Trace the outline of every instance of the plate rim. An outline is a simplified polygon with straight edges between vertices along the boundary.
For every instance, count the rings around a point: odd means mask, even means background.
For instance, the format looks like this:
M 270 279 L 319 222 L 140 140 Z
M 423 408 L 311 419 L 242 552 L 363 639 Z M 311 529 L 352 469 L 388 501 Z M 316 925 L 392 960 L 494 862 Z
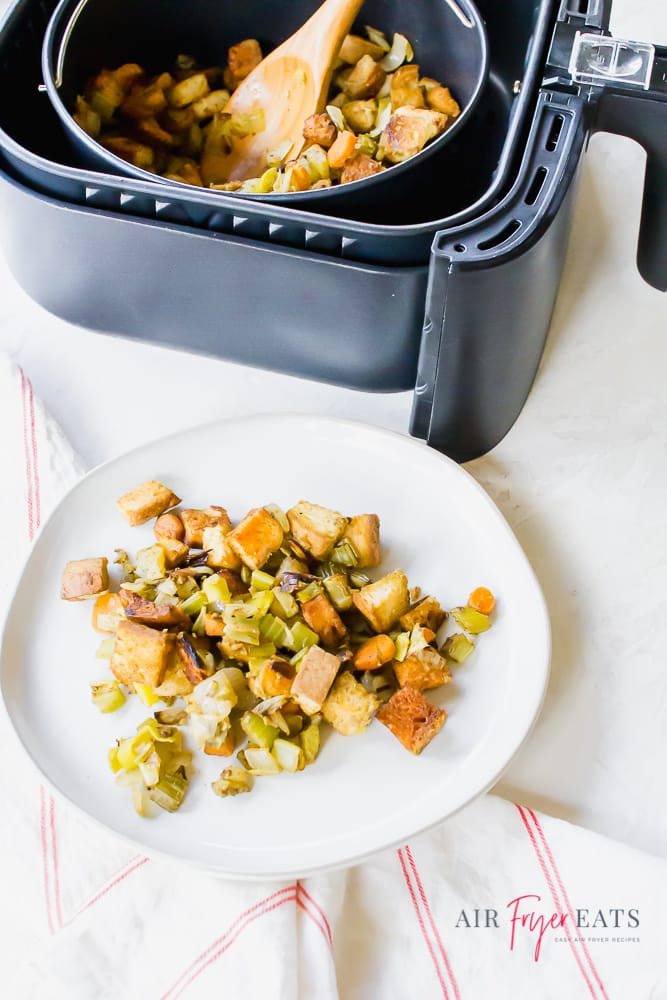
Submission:
M 514 543 L 516 554 L 531 580 L 542 620 L 541 625 L 544 641 L 540 684 L 533 695 L 521 736 L 513 750 L 499 765 L 488 780 L 478 786 L 461 802 L 443 816 L 416 826 L 408 838 L 416 837 L 444 823 L 483 795 L 499 781 L 533 731 L 542 711 L 549 685 L 552 649 L 552 629 L 547 603 L 537 576 L 524 550 L 499 507 L 480 483 L 461 465 L 425 442 L 398 431 L 354 419 L 304 411 L 264 411 L 218 418 L 155 437 L 93 466 L 68 488 L 40 525 L 31 542 L 13 586 L 0 636 L 0 704 L 14 739 L 21 748 L 40 779 L 59 800 L 65 803 L 87 822 L 150 858 L 196 870 L 226 880 L 256 882 L 266 880 L 292 880 L 328 871 L 341 870 L 361 863 L 381 852 L 401 846 L 405 841 L 405 835 L 385 840 L 377 846 L 349 856 L 342 860 L 314 864 L 273 872 L 237 871 L 187 858 L 155 847 L 107 825 L 104 821 L 75 801 L 42 769 L 14 723 L 5 694 L 7 644 L 10 619 L 27 571 L 48 526 L 72 495 L 86 482 L 103 471 L 159 444 L 166 444 L 183 436 L 216 429 L 228 429 L 236 424 L 302 420 L 359 431 L 386 439 L 398 441 L 447 466 L 471 486 L 494 515 L 498 524 Z

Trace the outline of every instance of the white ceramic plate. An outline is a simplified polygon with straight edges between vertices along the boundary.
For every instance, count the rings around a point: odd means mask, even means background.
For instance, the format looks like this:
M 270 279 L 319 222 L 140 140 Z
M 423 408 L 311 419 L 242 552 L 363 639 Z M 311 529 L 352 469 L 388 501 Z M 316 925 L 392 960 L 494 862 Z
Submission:
M 422 444 L 401 435 L 346 421 L 299 415 L 261 415 L 192 429 L 140 448 L 91 472 L 66 496 L 43 527 L 24 570 L 9 613 L 2 648 L 0 681 L 6 706 L 19 738 L 48 783 L 80 810 L 149 853 L 166 855 L 230 877 L 290 877 L 357 861 L 372 852 L 401 842 L 451 815 L 497 781 L 536 720 L 546 686 L 550 651 L 550 626 L 541 590 L 521 549 L 493 502 L 462 468 Z M 257 779 L 252 793 L 222 801 L 208 787 L 226 761 L 198 757 L 198 769 L 180 811 L 145 819 L 134 813 L 129 790 L 116 787 L 107 763 L 107 750 L 117 737 L 129 735 L 149 711 L 134 698 L 114 714 L 103 715 L 91 704 L 89 683 L 109 675 L 107 662 L 94 657 L 100 638 L 90 627 L 90 603 L 64 603 L 58 596 L 60 575 L 67 560 L 111 554 L 116 546 L 132 551 L 152 542 L 152 523 L 131 529 L 115 509 L 116 498 L 150 477 L 168 484 L 189 506 L 224 505 L 236 521 L 254 506 L 273 501 L 286 508 L 303 498 L 347 513 L 376 512 L 380 515 L 386 570 L 402 566 L 411 584 L 437 596 L 445 607 L 464 603 L 474 586 L 488 585 L 498 597 L 494 625 L 448 687 L 428 695 L 450 713 L 445 727 L 419 757 L 411 756 L 381 724 L 374 722 L 362 737 L 328 736 L 316 764 L 299 774 Z

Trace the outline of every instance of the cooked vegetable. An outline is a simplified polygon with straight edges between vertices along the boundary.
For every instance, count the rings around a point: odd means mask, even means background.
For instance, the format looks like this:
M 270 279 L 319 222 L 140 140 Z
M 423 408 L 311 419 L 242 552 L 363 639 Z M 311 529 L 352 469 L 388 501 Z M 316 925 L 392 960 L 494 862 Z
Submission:
M 125 696 L 116 681 L 104 681 L 91 685 L 92 699 L 93 703 L 101 712 L 106 713 L 115 711 L 125 703 Z
M 491 622 L 488 616 L 471 607 L 461 607 L 452 609 L 451 614 L 457 623 L 469 634 L 478 634 L 487 630 L 491 627 Z
M 230 796 L 250 791 L 252 787 L 252 778 L 248 771 L 242 767 L 233 766 L 223 769 L 219 778 L 211 784 L 211 786 L 216 795 L 223 797 Z
M 446 658 L 458 663 L 464 662 L 474 649 L 474 643 L 467 636 L 462 633 L 455 633 L 447 638 L 442 647 L 441 652 Z
M 468 606 L 487 616 L 491 614 L 495 607 L 495 599 L 493 594 L 488 588 L 482 587 L 477 587 L 470 595 L 468 599 Z
M 374 670 L 393 660 L 396 652 L 395 642 L 387 635 L 381 634 L 364 641 L 355 654 L 353 661 L 355 669 L 362 671 Z

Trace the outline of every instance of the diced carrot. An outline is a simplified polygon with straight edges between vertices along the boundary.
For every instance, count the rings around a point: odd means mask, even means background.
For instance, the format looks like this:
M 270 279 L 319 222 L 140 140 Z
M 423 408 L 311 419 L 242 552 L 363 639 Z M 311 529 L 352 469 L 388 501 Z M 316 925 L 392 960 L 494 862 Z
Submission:
M 340 132 L 333 144 L 327 153 L 327 157 L 330 167 L 335 168 L 341 168 L 347 159 L 353 155 L 355 151 L 357 139 L 353 132 L 349 131 Z
M 222 744 L 218 747 L 213 748 L 208 745 L 204 745 L 204 751 L 207 755 L 222 756 L 230 756 L 233 754 L 235 747 L 235 741 L 232 731 L 230 730 Z
M 365 641 L 358 649 L 353 660 L 355 670 L 373 670 L 389 662 L 394 658 L 396 651 L 395 643 L 388 635 L 380 634 Z
M 92 613 L 92 626 L 97 632 L 107 634 L 114 631 L 112 630 L 100 628 L 98 624 L 98 620 L 101 615 L 123 615 L 123 609 L 119 593 L 109 592 L 101 595 L 97 598 L 93 606 Z
M 468 601 L 468 606 L 478 611 L 483 614 L 487 615 L 491 614 L 495 606 L 495 599 L 493 594 L 488 588 L 482 587 L 477 587 L 470 595 Z

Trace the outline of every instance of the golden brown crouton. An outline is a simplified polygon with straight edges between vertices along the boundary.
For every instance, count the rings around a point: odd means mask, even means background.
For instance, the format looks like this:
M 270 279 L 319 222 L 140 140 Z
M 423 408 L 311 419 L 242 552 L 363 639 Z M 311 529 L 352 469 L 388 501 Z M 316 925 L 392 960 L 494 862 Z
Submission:
M 452 679 L 446 660 L 431 645 L 426 647 L 411 655 L 401 662 L 394 662 L 394 671 L 401 687 L 409 686 L 418 691 L 440 687 Z
M 351 518 L 344 532 L 344 538 L 350 542 L 358 555 L 358 567 L 375 567 L 379 565 L 382 557 L 380 539 L 380 521 L 377 514 L 361 514 Z
M 154 170 L 155 160 L 155 151 L 148 145 L 131 139 L 125 136 L 106 136 L 99 139 L 100 144 L 117 156 L 138 167 L 149 171 Z M 148 520 L 154 514 L 150 514 L 144 519 Z M 144 523 L 140 521 L 134 523 Z
M 244 595 L 248 593 L 248 586 L 237 573 L 223 567 L 217 570 L 217 575 L 225 580 L 232 597 L 240 595 Z
M 447 121 L 447 116 L 433 110 L 407 107 L 401 107 L 393 113 L 381 136 L 377 155 L 394 163 L 399 163 L 420 152 L 428 141 L 444 131 Z
M 298 544 L 316 559 L 321 560 L 327 555 L 341 536 L 347 524 L 347 518 L 335 511 L 306 501 L 300 501 L 293 507 L 286 512 L 292 533 Z
M 308 651 L 302 661 L 296 677 L 292 683 L 291 692 L 292 696 L 299 704 L 306 714 L 312 715 L 319 711 L 332 685 L 340 666 L 340 660 L 332 654 L 327 652 L 317 645 L 313 645 Z
M 205 634 L 209 636 L 220 637 L 224 634 L 226 627 L 224 620 L 221 614 L 216 612 L 206 612 L 204 618 L 204 626 Z
M 391 731 L 402 744 L 412 753 L 419 754 L 440 730 L 446 721 L 447 715 L 445 711 L 434 706 L 419 692 L 409 687 L 401 687 L 377 713 L 376 718 Z
M 301 611 L 306 623 L 317 633 L 322 644 L 326 647 L 339 647 L 347 637 L 347 629 L 335 608 L 324 594 L 320 594 L 313 599 L 302 604 Z
M 119 594 L 122 608 L 127 618 L 145 625 L 156 627 L 161 629 L 177 626 L 189 628 L 191 624 L 189 617 L 179 608 L 174 605 L 166 603 L 158 605 L 141 597 L 137 594 L 121 587 Z
M 374 61 L 379 61 L 384 57 L 385 53 L 383 49 L 378 45 L 365 38 L 356 35 L 348 34 L 344 40 L 338 54 L 339 59 L 348 64 L 355 64 L 365 55 L 370 55 Z
M 425 108 L 424 94 L 419 84 L 419 67 L 415 64 L 405 64 L 397 69 L 391 77 L 390 91 L 392 108 L 412 107 L 419 108 Z
M 98 596 L 107 592 L 109 586 L 108 567 L 108 561 L 105 557 L 68 561 L 63 574 L 61 584 L 61 598 L 65 600 L 83 600 Z
M 253 693 L 258 697 L 262 699 L 290 694 L 296 671 L 293 665 L 279 657 L 272 657 L 265 662 L 257 674 L 248 677 L 248 685 Z
M 124 116 L 140 121 L 152 118 L 166 108 L 167 102 L 163 89 L 156 84 L 145 86 L 138 83 L 133 86 L 121 105 L 120 110 Z
M 225 509 L 217 506 L 211 506 L 205 509 L 186 509 L 181 512 L 180 516 L 184 529 L 184 540 L 188 546 L 195 548 L 203 548 L 203 533 L 206 528 L 217 526 L 223 527 L 225 535 L 231 530 L 231 522 Z
M 439 86 L 426 89 L 426 97 L 429 107 L 448 116 L 448 118 L 456 118 L 460 113 L 460 107 L 451 94 L 448 88 Z
M 173 697 L 181 695 L 186 695 L 192 692 L 194 685 L 185 672 L 185 666 L 178 647 L 174 642 L 168 653 L 164 676 L 159 686 L 154 689 L 154 693 L 162 697 Z
M 137 551 L 135 561 L 137 574 L 145 580 L 153 582 L 160 580 L 165 576 L 166 570 L 166 559 L 165 550 L 160 544 L 156 544 Z
M 405 573 L 401 570 L 395 570 L 378 580 L 365 586 L 358 592 L 353 595 L 354 604 L 369 622 L 377 633 L 388 633 L 401 616 L 408 610 L 409 604 L 408 582 Z
M 228 51 L 228 68 L 236 84 L 244 79 L 261 62 L 263 57 L 260 45 L 256 39 L 250 38 L 230 47 Z
M 198 657 L 191 638 L 181 633 L 177 638 L 175 647 L 178 660 L 187 678 L 193 686 L 197 684 L 208 676 L 201 663 Z
M 229 543 L 230 534 L 223 525 L 210 526 L 203 529 L 202 546 L 208 553 L 207 564 L 217 570 L 228 570 L 232 571 L 240 569 L 242 565 L 241 560 Z
M 382 172 L 385 168 L 373 158 L 365 154 L 359 153 L 345 161 L 342 173 L 340 179 L 341 184 L 348 183 Z
M 158 536 L 158 543 L 164 551 L 165 568 L 172 569 L 180 565 L 187 557 L 189 553 L 189 548 L 185 543 L 177 539 L 164 536 Z
M 332 145 L 338 135 L 336 127 L 329 117 L 329 115 L 325 113 L 311 115 L 305 120 L 303 130 L 303 136 L 306 141 L 310 143 L 319 145 L 326 149 Z
M 254 570 L 260 569 L 271 555 L 279 549 L 283 541 L 283 531 L 277 520 L 264 508 L 255 508 L 248 513 L 229 535 L 229 543 L 234 552 L 238 555 L 245 565 Z
M 121 683 L 129 685 L 135 682 L 157 687 L 163 679 L 166 667 L 168 653 L 173 643 L 173 636 L 164 631 L 159 631 L 135 622 L 124 620 L 119 623 L 114 650 L 110 663 L 111 671 Z
M 374 99 L 350 101 L 343 105 L 341 109 L 346 122 L 351 129 L 357 133 L 364 133 L 369 131 L 374 126 L 378 107 L 377 100 Z
M 344 671 L 336 678 L 330 693 L 324 702 L 322 708 L 322 713 L 325 719 L 339 732 L 343 735 L 354 735 L 363 732 L 369 724 L 380 703 L 376 695 L 367 691 L 353 676 L 349 671 Z
M 135 489 L 122 496 L 117 502 L 118 509 L 123 514 L 130 525 L 135 526 L 140 525 L 157 516 L 180 502 L 179 498 L 167 487 L 157 481 L 152 480 L 144 483 Z
M 342 91 L 352 100 L 365 100 L 376 96 L 384 84 L 387 72 L 366 53 L 357 62 L 354 66 L 346 69 L 339 73 L 336 80 Z
M 170 148 L 175 142 L 174 137 L 167 131 L 162 128 L 154 117 L 149 117 L 137 122 L 133 130 L 133 134 L 135 134 L 139 140 L 157 149 Z
M 436 632 L 447 616 L 447 612 L 443 610 L 435 597 L 427 596 L 409 609 L 400 619 L 400 625 L 403 630 L 410 631 L 416 624 Z

